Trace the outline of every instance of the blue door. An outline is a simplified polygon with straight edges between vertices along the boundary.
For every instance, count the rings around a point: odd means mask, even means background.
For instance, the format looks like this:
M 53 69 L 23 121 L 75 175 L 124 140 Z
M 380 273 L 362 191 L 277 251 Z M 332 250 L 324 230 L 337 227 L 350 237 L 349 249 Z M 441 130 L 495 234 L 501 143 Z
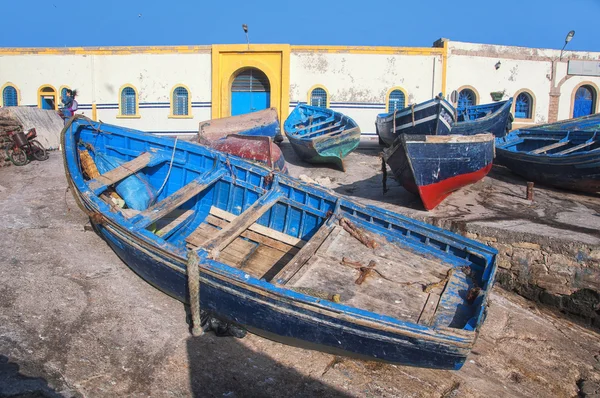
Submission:
M 593 113 L 595 105 L 595 96 L 593 90 L 590 86 L 582 86 L 576 91 L 574 103 L 573 114 L 573 118 L 589 115 Z
M 243 70 L 237 75 L 232 84 L 231 93 L 231 116 L 249 113 L 268 108 L 270 105 L 270 87 L 269 80 L 263 72 L 254 68 L 249 68 Z

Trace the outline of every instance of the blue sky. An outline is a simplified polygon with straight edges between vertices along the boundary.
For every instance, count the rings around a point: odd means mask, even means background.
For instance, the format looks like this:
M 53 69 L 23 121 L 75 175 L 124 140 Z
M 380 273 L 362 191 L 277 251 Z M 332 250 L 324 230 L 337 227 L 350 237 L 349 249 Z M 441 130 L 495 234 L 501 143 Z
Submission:
M 12 17 L 3 18 L 0 47 L 45 47 L 147 45 L 167 45 L 245 43 L 245 38 L 241 25 L 248 24 L 251 43 L 273 43 L 343 45 L 429 46 L 441 36 L 456 41 L 561 49 L 568 30 L 576 30 L 575 38 L 567 45 L 567 50 L 581 50 L 600 51 L 600 30 L 597 25 L 600 14 L 600 0 L 507 0 L 496 2 L 483 0 L 475 1 L 415 1 L 349 0 L 345 1 L 235 0 L 216 1 L 188 0 L 155 1 L 151 0 L 112 0 L 68 2 L 56 0 L 31 0 L 7 1 L 2 6 L 3 15 Z

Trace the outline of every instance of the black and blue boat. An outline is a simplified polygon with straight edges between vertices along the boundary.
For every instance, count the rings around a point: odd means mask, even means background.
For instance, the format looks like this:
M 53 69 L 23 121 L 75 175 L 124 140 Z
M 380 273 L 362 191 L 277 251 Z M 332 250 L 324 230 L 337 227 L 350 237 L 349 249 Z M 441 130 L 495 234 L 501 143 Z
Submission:
M 542 125 L 527 129 L 515 130 L 504 137 L 496 139 L 496 163 L 505 166 L 528 181 L 536 182 L 541 184 L 565 189 L 591 193 L 600 192 L 600 113 L 550 124 Z
M 443 136 L 402 134 L 390 148 L 386 148 L 383 153 L 384 160 L 390 167 L 397 181 L 407 190 L 419 196 L 426 210 L 432 210 L 453 192 L 463 187 L 476 182 L 485 177 L 492 168 L 494 156 L 494 137 L 491 133 L 466 136 L 458 135 L 449 135 Z
M 361 132 L 355 121 L 347 116 L 329 109 L 301 104 L 294 108 L 284 123 L 284 131 L 292 147 L 298 156 L 305 161 L 318 164 L 325 163 L 332 163 L 345 170 L 343 159 L 359 145 Z
M 509 100 L 486 104 L 469 106 L 463 109 L 457 111 L 457 121 L 452 125 L 451 134 L 472 135 L 482 133 L 490 133 L 497 137 L 504 137 L 511 128 L 513 118 L 511 112 L 513 100 L 511 97 Z
M 388 146 L 392 145 L 396 139 L 400 134 L 445 135 L 449 134 L 455 122 L 455 108 L 448 102 L 439 96 L 431 100 L 391 112 L 378 115 L 376 121 L 376 130 L 381 144 Z
M 366 206 L 331 191 L 207 147 L 106 124 L 75 115 L 64 128 L 62 138 L 66 176 L 78 205 L 89 217 L 94 228 L 127 265 L 150 284 L 191 306 L 195 334 L 202 334 L 200 312 L 279 342 L 351 357 L 439 369 L 461 368 L 485 319 L 487 303 L 496 270 L 496 250 L 456 234 L 373 206 Z M 92 171 L 95 163 L 113 165 L 97 174 Z M 126 205 L 114 203 L 115 190 Z

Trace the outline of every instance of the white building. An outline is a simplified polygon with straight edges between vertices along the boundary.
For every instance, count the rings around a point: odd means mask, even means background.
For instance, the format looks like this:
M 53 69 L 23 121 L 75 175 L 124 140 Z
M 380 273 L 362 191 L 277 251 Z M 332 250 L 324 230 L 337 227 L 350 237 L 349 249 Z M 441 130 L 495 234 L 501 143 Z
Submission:
M 536 124 L 599 112 L 600 53 L 565 51 L 561 59 L 559 50 L 540 49 L 454 42 L 440 38 L 431 48 L 262 45 L 223 45 L 201 46 L 68 48 L 0 48 L 0 106 L 17 105 L 56 109 L 60 106 L 60 93 L 68 87 L 78 90 L 79 111 L 94 119 L 152 132 L 197 132 L 199 121 L 253 111 L 271 106 L 277 108 L 282 122 L 296 104 L 306 102 L 329 107 L 355 119 L 365 133 L 374 132 L 375 115 L 399 107 L 428 100 L 441 92 L 449 99 L 456 89 L 460 103 L 492 103 L 491 92 L 501 92 L 504 99 L 515 97 L 515 127 Z

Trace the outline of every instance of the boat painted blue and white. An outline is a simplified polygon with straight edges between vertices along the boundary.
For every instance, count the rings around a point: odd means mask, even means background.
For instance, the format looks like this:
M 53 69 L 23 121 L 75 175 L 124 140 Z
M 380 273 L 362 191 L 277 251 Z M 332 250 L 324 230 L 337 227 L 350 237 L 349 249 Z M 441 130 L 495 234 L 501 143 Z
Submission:
M 496 163 L 504 166 L 527 180 L 549 186 L 590 193 L 600 192 L 600 113 L 579 118 L 512 131 L 507 136 L 496 139 Z
M 505 136 L 512 126 L 512 122 L 513 118 L 511 112 L 513 101 L 512 97 L 506 101 L 502 101 L 486 104 L 469 106 L 457 112 L 457 121 L 452 125 L 451 134 L 471 135 L 483 133 L 490 133 L 497 137 L 501 137 Z
M 400 134 L 443 135 L 450 134 L 452 127 L 456 120 L 454 107 L 444 99 L 439 96 L 431 100 L 391 112 L 378 115 L 376 121 L 376 130 L 380 140 L 380 144 L 387 146 L 391 146 Z
M 202 332 L 197 322 L 200 311 L 275 341 L 346 356 L 428 368 L 460 369 L 469 353 L 486 316 L 487 303 L 496 270 L 496 250 L 459 235 L 374 206 L 366 206 L 334 192 L 207 147 L 98 122 L 77 115 L 66 124 L 61 136 L 67 181 L 79 206 L 89 217 L 96 231 L 125 263 L 148 283 L 191 306 L 195 334 Z M 90 179 L 89 166 L 92 162 L 110 160 L 115 167 Z M 146 207 L 130 208 L 130 201 L 138 202 L 147 196 Z M 115 203 L 113 190 L 120 194 L 125 205 Z
M 475 183 L 487 175 L 492 168 L 494 156 L 494 136 L 488 133 L 467 136 L 457 135 L 438 136 L 428 135 L 416 135 L 402 134 L 390 148 L 386 148 L 383 152 L 384 161 L 389 165 L 397 181 L 407 190 L 419 196 L 426 210 L 432 210 L 453 192 L 465 186 Z
M 284 131 L 293 149 L 301 159 L 310 163 L 333 163 L 343 170 L 345 169 L 343 159 L 351 152 L 357 148 L 360 142 L 360 129 L 353 119 L 339 112 L 324 108 L 300 104 L 295 107 L 284 123 Z

